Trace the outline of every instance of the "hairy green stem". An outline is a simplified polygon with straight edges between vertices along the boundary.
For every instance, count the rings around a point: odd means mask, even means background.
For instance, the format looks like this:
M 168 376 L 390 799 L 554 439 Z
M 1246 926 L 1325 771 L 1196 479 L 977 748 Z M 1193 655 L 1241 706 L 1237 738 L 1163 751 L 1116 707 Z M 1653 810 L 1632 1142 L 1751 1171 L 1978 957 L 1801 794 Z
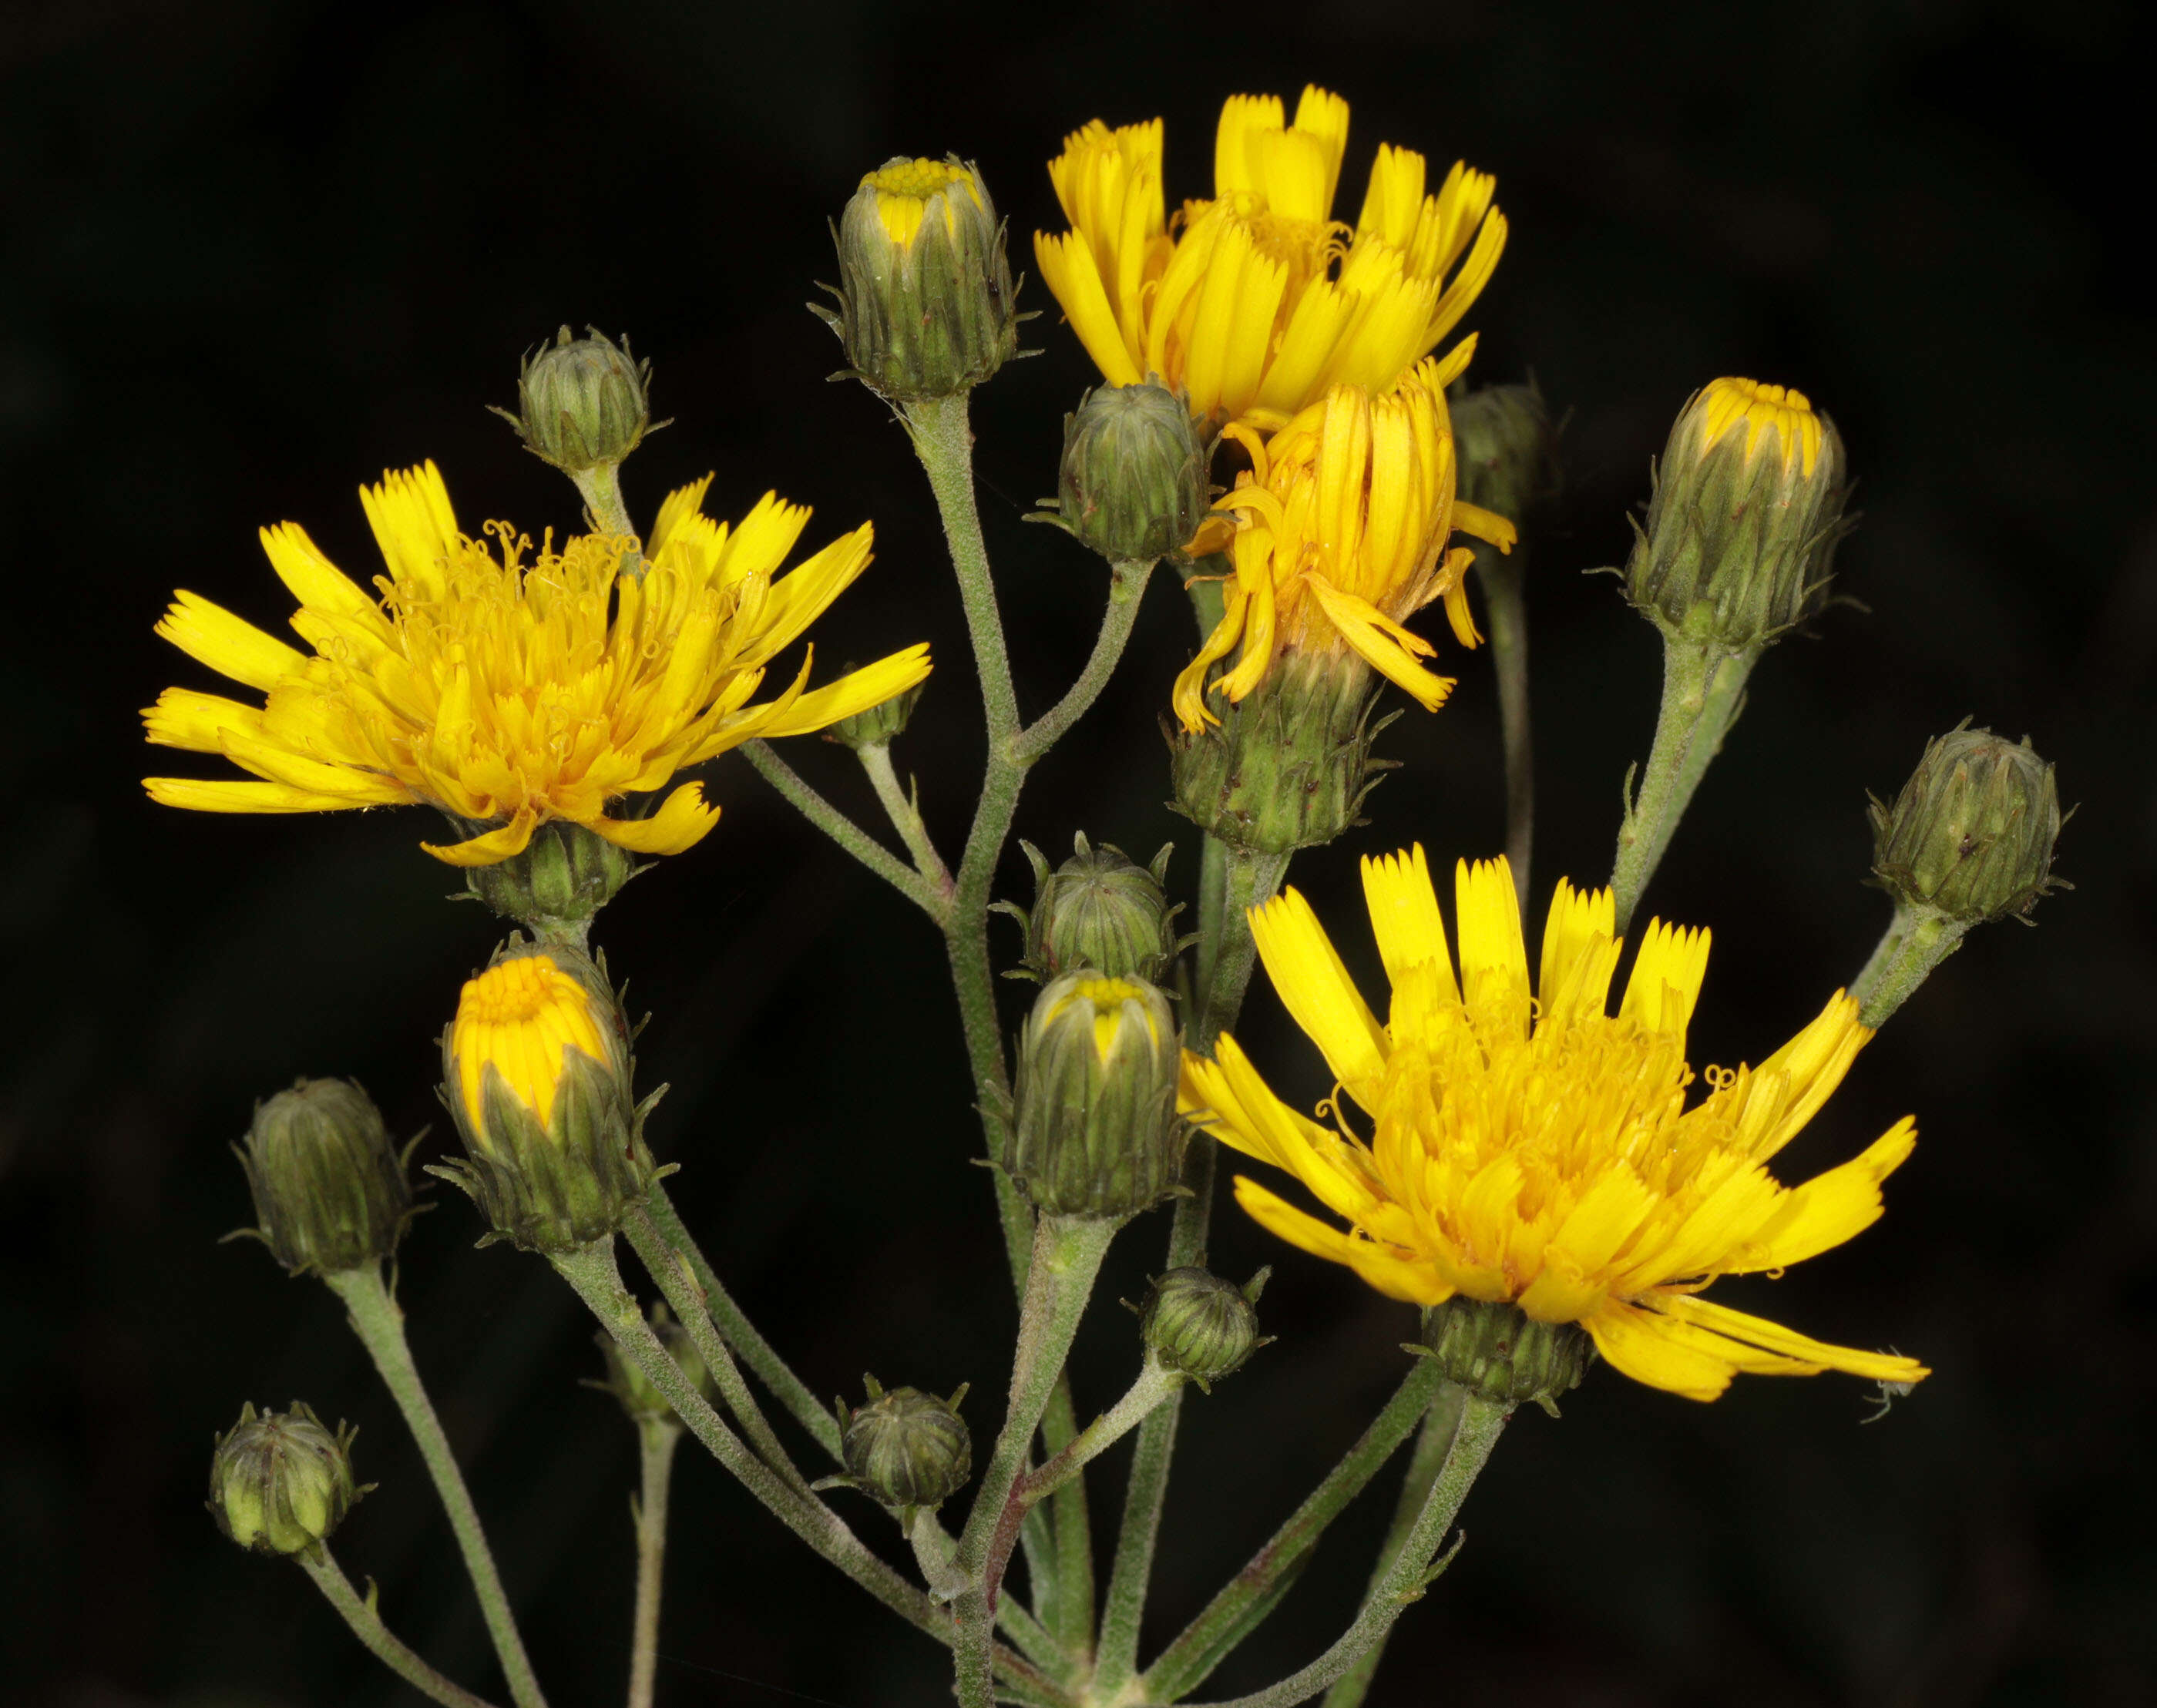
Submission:
M 411 1355 L 401 1311 L 384 1283 L 378 1263 L 325 1274 L 324 1280 L 344 1304 L 352 1325 L 393 1395 L 432 1478 L 466 1567 L 506 1680 L 517 1708 L 544 1708 L 545 1700 L 527 1655 L 508 1598 L 461 1469 Z
M 362 1644 L 418 1691 L 449 1708 L 492 1708 L 486 1700 L 470 1692 L 433 1669 L 383 1624 L 371 1596 L 361 1597 L 322 1544 L 294 1557 Z
M 810 785 L 763 739 L 745 743 L 741 749 L 753 768 L 786 800 L 839 846 L 941 924 L 946 920 L 949 903 L 931 881 L 899 859 Z
M 1166 1369 L 1150 1355 L 1138 1378 L 1115 1406 L 1088 1425 L 1066 1448 L 1018 1480 L 1017 1497 L 1029 1505 L 1045 1498 L 1078 1475 L 1086 1465 L 1138 1425 L 1184 1383 L 1186 1377 Z
M 1518 544 L 1508 555 L 1485 543 L 1475 543 L 1475 563 L 1485 593 L 1494 671 L 1498 689 L 1506 780 L 1507 856 L 1518 893 L 1525 906 L 1529 890 L 1534 816 L 1534 788 L 1529 693 L 1528 642 L 1524 593 L 1526 548 Z
M 1465 1400 L 1458 1428 L 1442 1466 L 1398 1556 L 1366 1598 L 1350 1628 L 1316 1660 L 1268 1689 L 1206 1705 L 1202 1708 L 1290 1708 L 1307 1701 L 1346 1674 L 1363 1654 L 1385 1638 L 1408 1604 L 1418 1598 L 1434 1573 L 1432 1561 L 1510 1417 L 1511 1407 L 1471 1395 Z
M 622 1352 L 664 1396 L 688 1430 L 754 1497 L 814 1551 L 915 1627 L 949 1646 L 958 1639 L 953 1617 L 861 1542 L 842 1518 L 821 1501 L 799 1494 L 771 1470 L 727 1425 L 681 1371 L 621 1281 L 610 1237 L 569 1253 L 550 1255 L 550 1261 L 581 1298 Z M 1045 1708 L 1073 1708 L 1070 1696 L 1029 1662 L 998 1645 L 987 1656 L 995 1674 L 1017 1699 Z
M 1078 1659 L 1006 1588 L 1000 1592 L 995 1623 L 1012 1639 L 1021 1651 L 1063 1686 L 1074 1689 L 1081 1681 L 1084 1669 Z M 957 1542 L 944 1528 L 933 1511 L 918 1511 L 908 1537 L 933 1595 L 954 1600 L 965 1587 L 955 1564 Z
M 1109 590 L 1103 622 L 1086 665 L 1062 699 L 1024 730 L 1017 740 L 1017 756 L 1021 764 L 1030 766 L 1048 752 L 1089 710 L 1116 668 L 1130 637 L 1154 563 L 1154 560 L 1117 560 L 1111 563 Z
M 1143 1677 L 1143 1700 L 1160 1704 L 1176 1701 L 1197 1687 L 1259 1622 L 1293 1580 L 1327 1528 L 1363 1490 L 1425 1414 L 1443 1381 L 1432 1360 L 1417 1358 L 1384 1407 L 1335 1467 L 1259 1551 L 1156 1659 Z
M 914 798 L 901 786 L 893 767 L 888 742 L 865 743 L 854 750 L 892 824 L 907 847 L 917 871 L 932 884 L 939 894 L 948 898 L 954 886 L 954 879 L 929 834 Z
M 1405 1547 L 1414 1525 L 1444 1465 L 1459 1422 L 1467 1394 L 1457 1383 L 1444 1382 L 1426 1414 L 1412 1455 L 1393 1520 L 1374 1567 L 1367 1593 L 1374 1595 Z M 1383 1656 L 1387 1639 L 1382 1636 L 1328 1691 L 1324 1708 L 1360 1708 Z
M 808 1494 L 807 1484 L 770 1428 L 723 1337 L 718 1334 L 691 1265 L 667 1242 L 647 1211 L 641 1205 L 631 1210 L 624 1230 L 637 1255 L 680 1320 L 735 1421 L 764 1464 L 799 1493 Z
M 990 1708 L 993 1694 L 988 1652 L 992 1616 L 1004 1570 L 1026 1510 L 1015 1488 L 1031 1454 L 1036 1431 L 1058 1382 L 1104 1258 L 1120 1222 L 1115 1219 L 1040 1217 L 1023 1300 L 1006 1417 L 959 1541 L 958 1567 L 968 1586 L 955 1604 L 958 1623 L 955 1685 L 961 1708 Z
M 666 1537 L 672 1461 L 682 1432 L 679 1424 L 661 1418 L 640 1422 L 640 1493 L 635 1512 L 638 1558 L 627 1708 L 653 1708 Z
M 1861 1003 L 1861 1021 L 1866 1027 L 1877 1029 L 1912 995 L 1938 965 L 1957 949 L 1974 921 L 1956 919 L 1929 908 L 1913 908 L 1898 903 L 1894 918 L 1866 965 L 1851 985 L 1849 994 Z
M 903 404 L 900 411 L 936 500 L 958 582 L 981 683 L 991 751 L 1007 749 L 1020 733 L 1019 717 L 1005 637 L 975 497 L 967 394 L 961 392 L 945 398 Z
M 1732 651 L 1665 636 L 1664 685 L 1655 739 L 1636 793 L 1627 803 L 1612 876 L 1617 933 L 1627 932 L 1640 901 L 1661 860 L 1692 795 L 1743 707 L 1746 681 L 1759 655 L 1758 650 Z
M 645 1206 L 653 1225 L 669 1247 L 689 1264 L 712 1321 L 729 1345 L 834 1461 L 843 1461 L 842 1433 L 833 1414 L 801 1380 L 742 1311 L 680 1218 L 662 1181 L 652 1185 Z
M 601 462 L 584 470 L 571 472 L 569 477 L 581 495 L 598 530 L 613 537 L 641 538 L 631 517 L 621 493 L 618 476 L 618 465 Z

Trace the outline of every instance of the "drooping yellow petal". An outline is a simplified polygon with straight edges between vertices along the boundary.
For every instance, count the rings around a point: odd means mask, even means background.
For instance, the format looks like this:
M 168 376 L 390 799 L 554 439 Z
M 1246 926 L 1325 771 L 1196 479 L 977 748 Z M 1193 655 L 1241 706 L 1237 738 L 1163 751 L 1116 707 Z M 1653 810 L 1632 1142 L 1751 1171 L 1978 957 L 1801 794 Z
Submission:
M 629 820 L 598 816 L 590 821 L 589 828 L 609 841 L 631 852 L 668 857 L 686 851 L 717 826 L 721 809 L 703 802 L 701 783 L 689 782 L 673 790 L 656 810 L 646 818 Z
M 1293 888 L 1249 912 L 1250 925 L 1260 958 L 1290 1015 L 1319 1047 L 1336 1078 L 1352 1088 L 1382 1076 L 1387 1048 L 1385 1031 L 1364 1001 L 1333 945 L 1301 893 Z
M 463 868 L 497 864 L 524 851 L 538 826 L 538 815 L 536 809 L 527 807 L 504 825 L 461 842 L 446 845 L 421 843 L 425 851 L 449 864 Z
M 1882 1381 L 1917 1382 L 1930 1374 L 1929 1369 L 1906 1356 L 1838 1346 L 1809 1337 L 1766 1320 L 1740 1312 L 1694 1295 L 1677 1294 L 1665 1299 L 1660 1308 L 1676 1319 L 1768 1354 Z

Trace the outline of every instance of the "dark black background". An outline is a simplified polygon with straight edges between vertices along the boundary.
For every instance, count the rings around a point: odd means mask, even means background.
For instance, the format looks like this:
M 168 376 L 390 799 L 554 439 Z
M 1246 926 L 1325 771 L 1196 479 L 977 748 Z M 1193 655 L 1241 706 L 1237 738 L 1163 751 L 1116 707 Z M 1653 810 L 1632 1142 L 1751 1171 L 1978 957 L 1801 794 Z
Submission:
M 1729 1294 L 1812 1331 L 1922 1355 L 1938 1374 L 1869 1429 L 1862 1384 L 1745 1381 L 1712 1407 L 1597 1373 L 1561 1422 L 1521 1419 L 1466 1514 L 1470 1543 L 1439 1592 L 1413 1610 L 1372 1701 L 1379 1703 L 2139 1704 L 2156 1698 L 2149 781 L 2157 517 L 2149 488 L 2147 35 L 2132 7 L 2076 1 L 1645 8 L 1565 4 L 1011 9 L 608 4 L 16 5 L 0 33 L 0 451 L 5 453 L 7 665 L 1 885 L 12 1002 L 0 1088 L 0 1654 L 11 1700 L 122 1707 L 390 1700 L 399 1694 L 296 1573 L 222 1542 L 199 1507 L 212 1431 L 249 1400 L 299 1397 L 362 1424 L 362 1472 L 383 1484 L 338 1537 L 394 1623 L 440 1664 L 497 1688 L 424 1473 L 328 1296 L 281 1276 L 258 1248 L 212 1242 L 248 1217 L 225 1145 L 252 1102 L 298 1074 L 352 1073 L 405 1131 L 433 1117 L 434 1032 L 495 934 L 414 844 L 436 828 L 417 812 L 287 821 L 188 815 L 152 807 L 135 711 L 170 680 L 209 684 L 149 626 L 178 584 L 270 625 L 287 606 L 253 543 L 265 522 L 300 518 L 338 559 L 373 568 L 353 487 L 390 466 L 439 459 L 468 525 L 508 515 L 533 531 L 576 517 L 574 497 L 479 405 L 512 400 L 517 353 L 560 320 L 625 329 L 657 364 L 656 404 L 677 423 L 638 452 L 625 476 L 633 507 L 715 467 L 715 508 L 737 513 L 769 486 L 819 507 L 811 539 L 877 522 L 879 560 L 818 629 L 832 664 L 923 637 L 943 663 L 902 757 L 955 841 L 978 757 L 966 661 L 933 517 L 906 446 L 875 400 L 824 383 L 837 347 L 799 306 L 831 273 L 824 225 L 861 172 L 896 151 L 977 156 L 1023 240 L 1055 217 L 1043 162 L 1094 115 L 1169 119 L 1171 198 L 1205 188 L 1223 95 L 1326 83 L 1355 104 L 1347 209 L 1377 141 L 1495 170 L 1513 238 L 1473 317 L 1483 380 L 1536 375 L 1570 413 L 1562 512 L 1538 545 L 1532 584 L 1542 779 L 1538 885 L 1605 872 L 1624 765 L 1645 751 L 1657 644 L 1611 585 L 1578 573 L 1623 551 L 1627 507 L 1679 400 L 1721 372 L 1810 390 L 1840 421 L 1863 482 L 1844 585 L 1869 605 L 1773 654 L 1650 900 L 1717 939 L 1696 1043 L 1710 1059 L 1758 1059 L 1860 965 L 1887 916 L 1866 858 L 1864 792 L 1892 790 L 1930 734 L 1964 717 L 2029 732 L 2081 803 L 2060 864 L 2077 883 L 2040 920 L 1979 932 L 1881 1037 L 1793 1155 L 1825 1165 L 1914 1109 L 1924 1134 L 1883 1222 L 1848 1249 Z M 706 844 L 639 882 L 601 934 L 653 1015 L 642 1070 L 672 1083 L 653 1130 L 681 1203 L 753 1311 L 819 1390 L 973 1380 L 978 1430 L 993 1428 L 1012 1318 L 943 973 L 930 934 L 734 762 L 708 784 L 727 817 Z M 537 1262 L 488 1250 L 461 1201 L 423 1218 L 404 1255 L 418 1354 L 471 1467 L 557 1704 L 612 1700 L 625 1659 L 628 1428 L 575 1382 L 595 1366 L 588 1330 Z M 1342 1272 L 1271 1248 L 1231 1212 L 1219 1260 L 1233 1273 L 1281 1259 L 1264 1309 L 1280 1338 L 1248 1371 L 1189 1409 L 1153 1641 L 1171 1633 L 1362 1425 L 1412 1325 Z M 662 1696 L 677 1705 L 945 1700 L 939 1655 L 785 1537 L 692 1448 L 679 1481 Z M 1053 313 L 976 404 L 984 507 L 1029 707 L 1039 709 L 1083 657 L 1098 605 L 1099 566 L 1017 522 L 1050 489 L 1059 417 L 1090 373 Z M 1187 891 L 1196 836 L 1163 806 L 1157 710 L 1188 651 L 1188 616 L 1160 586 L 1103 707 L 1032 782 L 1020 828 L 1060 845 L 1076 827 L 1145 853 L 1174 836 Z M 1454 703 L 1387 738 L 1406 767 L 1374 798 L 1372 826 L 1298 863 L 1297 877 L 1360 949 L 1351 857 L 1415 837 L 1447 862 L 1501 836 L 1487 666 L 1466 659 Z M 1278 1619 L 1214 1683 L 1246 1690 L 1298 1664 L 1339 1628 L 1389 1495 L 1358 1508 Z M 1134 1344 L 1120 1312 L 1103 1312 L 1076 1375 L 1084 1401 L 1105 1404 L 1129 1373 Z M 1299 1096 L 1320 1070 L 1261 988 L 1244 1030 Z M 837 749 L 797 743 L 799 764 L 871 810 Z M 1134 1294 L 1161 1227 L 1137 1227 L 1106 1290 Z

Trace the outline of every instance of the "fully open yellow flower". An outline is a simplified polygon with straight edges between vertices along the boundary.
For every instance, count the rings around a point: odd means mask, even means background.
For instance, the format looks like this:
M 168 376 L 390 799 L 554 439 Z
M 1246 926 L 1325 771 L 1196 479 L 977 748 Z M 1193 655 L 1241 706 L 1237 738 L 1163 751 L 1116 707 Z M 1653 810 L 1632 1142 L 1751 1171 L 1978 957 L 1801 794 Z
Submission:
M 718 815 L 694 781 L 677 786 L 649 816 L 610 816 L 615 801 L 664 788 L 678 773 L 752 738 L 812 732 L 909 689 L 929 674 L 926 646 L 910 647 L 811 692 L 810 660 L 775 700 L 750 704 L 770 661 L 806 629 L 870 561 L 872 528 L 865 523 L 778 578 L 811 513 L 768 493 L 735 527 L 706 518 L 699 509 L 711 477 L 677 491 L 662 505 L 640 574 L 636 541 L 592 534 L 538 550 L 498 523 L 493 548 L 461 532 L 441 477 L 431 461 L 360 492 L 388 568 L 373 597 L 332 563 L 296 523 L 262 532 L 270 563 L 300 604 L 291 625 L 314 651 L 306 655 L 195 594 L 182 590 L 157 631 L 198 661 L 267 697 L 263 707 L 174 687 L 144 714 L 152 743 L 227 756 L 258 780 L 146 779 L 152 797 L 170 805 L 228 812 L 295 812 L 412 803 L 433 805 L 479 831 L 467 840 L 426 850 L 454 866 L 489 866 L 523 852 L 540 823 L 570 821 L 635 853 L 679 853 L 708 833 Z
M 1223 618 L 1174 685 L 1173 706 L 1187 732 L 1217 720 L 1206 704 L 1207 671 L 1241 646 L 1241 657 L 1211 688 L 1240 703 L 1291 653 L 1340 656 L 1352 652 L 1434 711 L 1454 685 L 1419 662 L 1435 650 L 1403 620 L 1440 598 L 1463 646 L 1477 644 L 1463 583 L 1472 551 L 1448 544 L 1456 529 L 1510 551 L 1516 535 L 1511 522 L 1455 498 L 1455 450 L 1443 390 L 1465 358 L 1458 349 L 1451 358 L 1425 360 L 1383 394 L 1340 384 L 1267 440 L 1232 426 L 1254 463 L 1217 508 L 1238 516 Z
M 1383 390 L 1454 327 L 1488 281 L 1505 244 L 1506 219 L 1491 204 L 1495 180 L 1457 162 L 1435 194 L 1427 193 L 1423 156 L 1381 144 L 1359 219 L 1352 229 L 1331 218 L 1348 127 L 1348 104 L 1338 96 L 1307 86 L 1290 125 L 1278 96 L 1234 96 L 1225 104 L 1217 134 L 1214 198 L 1187 202 L 1173 222 L 1166 215 L 1161 121 L 1113 130 L 1097 120 L 1070 135 L 1049 172 L 1072 230 L 1035 238 L 1042 274 L 1090 356 L 1112 385 L 1139 384 L 1151 373 L 1185 391 L 1193 414 L 1274 427 L 1341 382 Z
M 1428 1306 L 1454 1296 L 1512 1303 L 1537 1322 L 1580 1324 L 1613 1366 L 1640 1381 L 1701 1400 L 1717 1397 L 1737 1371 L 1807 1375 L 1830 1367 L 1886 1381 L 1916 1381 L 1928 1372 L 1909 1359 L 1828 1345 L 1698 1296 L 1717 1275 L 1778 1270 L 1846 1242 L 1881 1215 L 1880 1181 L 1912 1153 L 1915 1125 L 1906 1118 L 1856 1159 L 1792 1189 L 1774 1181 L 1765 1165 L 1824 1104 L 1870 1034 L 1841 992 L 1799 1035 L 1756 1068 L 1705 1069 L 1711 1092 L 1689 1109 L 1686 1035 L 1706 969 L 1708 934 L 1650 924 L 1616 1016 L 1605 1009 L 1619 953 L 1610 894 L 1557 886 L 1532 986 L 1512 878 L 1503 859 L 1457 870 L 1458 978 L 1423 849 L 1362 863 L 1366 898 L 1392 995 L 1385 1024 L 1367 1008 L 1309 906 L 1293 889 L 1251 913 L 1259 952 L 1284 1005 L 1320 1047 L 1338 1083 L 1329 1126 L 1306 1118 L 1276 1098 L 1229 1036 L 1212 1062 L 1186 1054 L 1181 1105 L 1229 1145 L 1291 1173 L 1351 1228 L 1344 1233 L 1247 1177 L 1237 1180 L 1237 1199 L 1259 1223 L 1303 1249 L 1350 1267 L 1382 1294 Z M 1341 1089 L 1369 1117 L 1368 1140 L 1349 1132 Z

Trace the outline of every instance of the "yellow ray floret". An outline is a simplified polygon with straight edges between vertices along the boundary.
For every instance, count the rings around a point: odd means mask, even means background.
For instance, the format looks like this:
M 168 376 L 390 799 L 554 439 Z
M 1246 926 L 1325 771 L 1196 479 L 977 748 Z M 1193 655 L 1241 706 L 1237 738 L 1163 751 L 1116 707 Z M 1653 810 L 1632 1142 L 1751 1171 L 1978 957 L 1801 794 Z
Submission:
M 1041 272 L 1084 346 L 1111 384 L 1135 384 L 1151 373 L 1186 391 L 1194 414 L 1274 428 L 1341 382 L 1382 390 L 1450 332 L 1488 281 L 1505 244 L 1506 219 L 1492 204 L 1495 179 L 1456 163 L 1435 193 L 1427 193 L 1424 157 L 1382 144 L 1356 225 L 1337 223 L 1331 214 L 1348 132 L 1348 104 L 1338 96 L 1306 87 L 1291 123 L 1279 97 L 1234 96 L 1225 104 L 1216 135 L 1214 197 L 1190 202 L 1171 220 L 1164 193 L 1162 122 L 1110 129 L 1097 119 L 1070 136 L 1048 171 L 1071 229 L 1035 237 Z
M 461 533 L 439 472 L 431 462 L 362 490 L 362 502 L 388 568 L 372 595 L 331 563 L 296 523 L 263 531 L 270 564 L 299 604 L 291 625 L 312 651 L 305 654 L 196 594 L 181 591 L 157 631 L 200 663 L 267 697 L 261 707 L 175 687 L 144 714 L 152 743 L 227 756 L 255 780 L 146 779 L 151 795 L 167 805 L 228 812 L 290 812 L 419 802 L 434 805 L 474 827 L 468 839 L 427 851 L 459 867 L 492 864 L 522 852 L 541 823 L 567 820 L 639 854 L 677 854 L 706 835 L 718 816 L 694 781 L 678 785 L 649 811 L 615 815 L 617 803 L 665 789 L 678 773 L 754 738 L 811 732 L 905 692 L 928 675 L 927 648 L 915 646 L 811 692 L 808 660 L 775 699 L 752 703 L 771 660 L 802 634 L 870 561 L 872 530 L 866 523 L 780 576 L 811 512 L 767 494 L 736 527 L 709 520 L 699 507 L 710 476 L 668 496 L 643 557 L 634 541 L 592 534 L 533 549 L 506 525 L 489 525 L 490 545 Z
M 1470 647 L 1478 641 L 1463 584 L 1472 550 L 1449 544 L 1457 531 L 1511 550 L 1516 533 L 1511 522 L 1455 498 L 1455 450 L 1444 391 L 1459 364 L 1430 358 L 1376 395 L 1359 386 L 1336 385 L 1266 441 L 1234 429 L 1254 464 L 1218 507 L 1238 519 L 1229 546 L 1235 574 L 1226 587 L 1224 616 L 1174 687 L 1173 704 L 1184 728 L 1194 733 L 1216 717 L 1206 701 L 1212 692 L 1239 703 L 1266 680 L 1285 654 L 1354 655 L 1434 711 L 1454 685 L 1422 663 L 1435 649 L 1403 625 L 1408 616 L 1442 599 L 1456 637 Z M 1234 653 L 1238 662 L 1209 685 L 1208 672 Z
M 1532 1320 L 1580 1324 L 1612 1365 L 1639 1381 L 1701 1400 L 1718 1396 L 1737 1371 L 1808 1375 L 1829 1367 L 1887 1381 L 1917 1381 L 1928 1372 L 1909 1359 L 1825 1344 L 1698 1296 L 1718 1275 L 1776 1270 L 1846 1242 L 1882 1214 L 1881 1181 L 1912 1153 L 1915 1126 L 1905 1119 L 1856 1158 L 1792 1189 L 1776 1182 L 1764 1165 L 1828 1098 L 1869 1034 L 1841 992 L 1801 1033 L 1758 1068 L 1706 1069 L 1710 1093 L 1689 1107 L 1686 1034 L 1707 968 L 1707 934 L 1651 924 L 1614 1016 L 1608 996 L 1619 954 L 1610 895 L 1557 886 L 1532 983 L 1511 875 L 1503 860 L 1457 868 L 1457 970 L 1423 849 L 1362 862 L 1366 897 L 1392 1000 L 1382 1023 L 1367 1004 L 1307 903 L 1293 890 L 1251 913 L 1255 940 L 1274 985 L 1371 1127 L 1367 1140 L 1350 1131 L 1336 1095 L 1326 1125 L 1281 1104 L 1228 1035 L 1213 1060 L 1185 1055 L 1181 1108 L 1228 1145 L 1292 1176 L 1348 1228 L 1317 1218 L 1248 1177 L 1237 1180 L 1238 1201 L 1259 1223 L 1302 1249 L 1347 1266 L 1387 1296 L 1430 1306 L 1455 1295 L 1516 1304 Z

